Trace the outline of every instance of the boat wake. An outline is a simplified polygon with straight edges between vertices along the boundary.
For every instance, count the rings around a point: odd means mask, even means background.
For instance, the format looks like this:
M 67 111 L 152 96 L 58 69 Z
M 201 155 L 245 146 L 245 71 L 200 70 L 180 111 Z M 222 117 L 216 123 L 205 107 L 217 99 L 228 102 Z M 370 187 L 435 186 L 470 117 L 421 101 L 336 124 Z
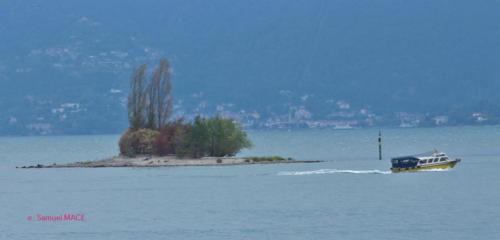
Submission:
M 337 173 L 344 174 L 391 174 L 391 172 L 389 171 L 373 170 L 350 170 L 330 169 L 319 169 L 321 170 L 305 171 L 286 172 L 282 172 L 278 173 L 278 175 L 285 176 L 292 176 L 307 175 L 328 174 L 339 174 Z

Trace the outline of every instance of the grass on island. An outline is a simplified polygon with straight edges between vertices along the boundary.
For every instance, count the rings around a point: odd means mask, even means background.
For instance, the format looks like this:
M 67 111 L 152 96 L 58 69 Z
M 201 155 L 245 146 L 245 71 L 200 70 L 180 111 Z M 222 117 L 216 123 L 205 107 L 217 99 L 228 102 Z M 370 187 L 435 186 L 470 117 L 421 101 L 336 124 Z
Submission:
M 293 160 L 293 158 L 286 158 L 279 156 L 265 156 L 261 157 L 251 156 L 249 157 L 244 157 L 244 159 L 248 162 L 252 161 L 253 162 L 267 162 L 280 161 L 284 161 L 288 160 L 289 161 Z

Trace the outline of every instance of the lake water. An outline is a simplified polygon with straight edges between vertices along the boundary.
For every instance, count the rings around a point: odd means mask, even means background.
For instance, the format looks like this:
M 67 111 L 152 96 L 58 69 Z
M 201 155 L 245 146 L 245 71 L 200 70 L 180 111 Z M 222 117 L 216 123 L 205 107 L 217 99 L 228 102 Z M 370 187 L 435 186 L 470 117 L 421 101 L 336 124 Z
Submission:
M 116 154 L 118 136 L 4 137 L 0 139 L 0 239 L 329 239 L 500 239 L 500 127 L 458 127 L 454 128 L 383 129 L 384 161 L 377 160 L 377 129 L 337 131 L 331 130 L 257 131 L 249 133 L 256 147 L 241 155 L 279 155 L 301 159 L 325 160 L 321 163 L 207 167 L 125 168 L 69 169 L 16 169 L 15 166 L 69 162 L 97 159 Z M 389 157 L 429 151 L 434 148 L 447 152 L 452 157 L 463 158 L 456 168 L 446 171 L 390 174 Z M 37 214 L 55 216 L 66 213 L 84 214 L 84 221 L 37 221 Z

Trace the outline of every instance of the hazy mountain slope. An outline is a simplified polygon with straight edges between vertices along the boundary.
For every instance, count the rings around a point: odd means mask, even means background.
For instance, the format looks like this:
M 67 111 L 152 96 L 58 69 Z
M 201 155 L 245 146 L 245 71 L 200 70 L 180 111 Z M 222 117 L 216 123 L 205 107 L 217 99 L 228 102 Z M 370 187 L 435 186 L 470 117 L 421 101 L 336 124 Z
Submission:
M 500 25 L 498 18 L 500 3 L 493 1 L 474 2 L 466 1 L 287 1 L 90 1 L 28 1 L 4 1 L 0 3 L 0 105 L 4 109 L 0 121 L 4 122 L 11 118 L 30 120 L 66 102 L 77 102 L 83 104 L 89 120 L 81 123 L 78 132 L 88 132 L 90 121 L 98 121 L 115 131 L 126 126 L 123 103 L 126 92 L 109 93 L 112 89 L 126 91 L 128 86 L 128 78 L 133 68 L 141 63 L 154 64 L 161 57 L 167 57 L 173 62 L 175 95 L 182 100 L 185 108 L 196 108 L 200 96 L 214 106 L 221 103 L 235 103 L 234 109 L 244 109 L 265 112 L 270 108 L 283 106 L 304 96 L 311 96 L 304 102 L 317 117 L 329 113 L 328 100 L 346 100 L 359 107 L 366 107 L 382 113 L 401 111 L 438 113 L 462 109 L 470 111 L 483 107 L 494 110 L 499 101 L 500 77 Z

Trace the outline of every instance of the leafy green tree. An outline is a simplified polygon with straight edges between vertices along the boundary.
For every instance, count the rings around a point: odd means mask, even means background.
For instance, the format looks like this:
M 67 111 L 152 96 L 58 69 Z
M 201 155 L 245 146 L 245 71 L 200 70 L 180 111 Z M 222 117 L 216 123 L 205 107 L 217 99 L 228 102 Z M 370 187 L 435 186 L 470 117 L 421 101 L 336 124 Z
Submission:
M 253 147 L 251 143 L 247 137 L 241 126 L 231 119 L 225 119 L 218 116 L 214 118 L 208 119 L 207 124 L 209 135 L 209 155 L 217 157 L 232 156 L 236 155 L 241 149 Z
M 190 131 L 189 138 L 187 146 L 187 152 L 189 152 L 191 156 L 197 158 L 206 156 L 208 152 L 210 134 L 208 128 L 206 119 L 197 116 L 192 124 Z

